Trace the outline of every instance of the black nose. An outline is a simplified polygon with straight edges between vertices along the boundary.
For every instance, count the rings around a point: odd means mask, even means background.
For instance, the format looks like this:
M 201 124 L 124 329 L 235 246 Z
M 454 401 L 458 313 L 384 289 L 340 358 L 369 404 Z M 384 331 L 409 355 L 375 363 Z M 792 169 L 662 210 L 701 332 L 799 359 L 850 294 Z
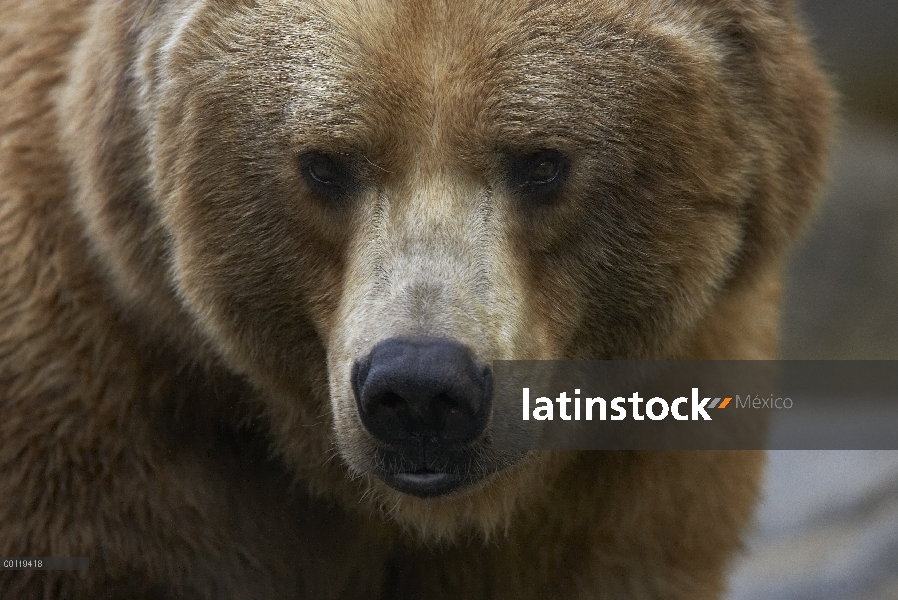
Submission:
M 492 376 L 488 367 L 478 366 L 465 346 L 447 339 L 406 340 L 393 338 L 378 343 L 366 358 L 355 363 L 352 374 L 352 384 L 362 422 L 368 431 L 379 440 L 392 445 L 426 444 L 435 449 L 467 443 L 477 438 L 483 431 L 489 416 L 492 391 Z

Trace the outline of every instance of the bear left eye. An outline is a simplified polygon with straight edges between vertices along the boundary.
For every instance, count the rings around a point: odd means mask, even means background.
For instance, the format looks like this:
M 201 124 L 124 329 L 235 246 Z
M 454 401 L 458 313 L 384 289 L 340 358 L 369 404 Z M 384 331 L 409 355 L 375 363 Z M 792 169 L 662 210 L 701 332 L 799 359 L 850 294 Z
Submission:
M 318 191 L 324 193 L 338 193 L 346 190 L 349 186 L 349 174 L 345 166 L 336 160 L 325 154 L 316 151 L 305 156 L 301 162 L 301 166 L 305 179 Z
M 510 177 L 515 187 L 520 191 L 528 195 L 537 195 L 542 196 L 550 194 L 556 190 L 562 181 L 566 167 L 566 162 L 563 155 L 556 150 L 544 149 L 512 161 Z
M 540 155 L 533 163 L 530 169 L 529 178 L 529 183 L 540 185 L 545 185 L 553 182 L 558 177 L 560 169 L 560 162 L 551 156 Z

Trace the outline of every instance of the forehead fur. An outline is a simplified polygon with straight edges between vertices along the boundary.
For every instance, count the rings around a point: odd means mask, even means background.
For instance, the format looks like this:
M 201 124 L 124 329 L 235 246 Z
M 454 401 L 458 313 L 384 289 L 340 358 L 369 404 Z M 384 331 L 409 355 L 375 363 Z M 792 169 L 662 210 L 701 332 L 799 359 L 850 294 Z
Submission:
M 622 130 L 635 126 L 627 105 L 668 105 L 686 92 L 683 82 L 700 89 L 701 79 L 679 71 L 703 61 L 717 60 L 710 44 L 700 39 L 690 11 L 680 5 L 648 6 L 626 2 L 567 2 L 561 3 L 498 1 L 444 2 L 336 0 L 313 2 L 258 1 L 237 6 L 211 3 L 183 42 L 189 71 L 204 63 L 203 76 L 230 79 L 229 85 L 216 84 L 216 90 L 237 90 L 247 101 L 246 109 L 266 119 L 282 120 L 290 147 L 358 150 L 387 170 L 392 165 L 424 161 L 432 149 L 441 148 L 455 158 L 484 164 L 481 155 L 505 146 L 520 148 L 592 144 L 625 135 Z

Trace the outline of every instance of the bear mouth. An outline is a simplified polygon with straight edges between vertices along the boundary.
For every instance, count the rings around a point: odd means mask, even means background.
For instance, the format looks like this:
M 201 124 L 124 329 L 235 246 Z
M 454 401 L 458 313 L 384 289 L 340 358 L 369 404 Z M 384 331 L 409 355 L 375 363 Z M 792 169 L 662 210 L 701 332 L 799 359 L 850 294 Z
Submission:
M 424 440 L 418 440 L 418 446 L 411 448 L 378 448 L 371 454 L 374 464 L 367 470 L 396 491 L 421 498 L 434 498 L 451 494 L 472 486 L 501 470 L 514 464 L 515 460 L 491 460 L 480 443 L 448 449 L 435 449 Z
M 392 473 L 385 473 L 380 475 L 381 479 L 388 485 L 397 491 L 423 498 L 431 498 L 445 495 L 469 485 L 471 482 L 455 473 L 447 471 L 437 471 L 424 468 L 412 471 L 403 471 Z

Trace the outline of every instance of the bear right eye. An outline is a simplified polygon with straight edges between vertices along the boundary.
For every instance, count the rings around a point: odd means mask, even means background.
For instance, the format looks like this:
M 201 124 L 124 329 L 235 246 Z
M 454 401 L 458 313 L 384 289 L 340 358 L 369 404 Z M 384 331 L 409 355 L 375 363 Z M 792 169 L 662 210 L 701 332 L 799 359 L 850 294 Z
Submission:
M 306 180 L 315 191 L 328 195 L 344 193 L 350 186 L 350 176 L 347 168 L 337 160 L 325 154 L 317 152 L 313 152 L 304 156 L 301 160 L 301 167 L 303 175 Z
M 530 198 L 544 200 L 551 198 L 560 187 L 566 173 L 567 162 L 564 157 L 558 150 L 544 149 L 531 154 L 519 157 L 511 161 L 509 176 L 513 187 L 520 193 Z

